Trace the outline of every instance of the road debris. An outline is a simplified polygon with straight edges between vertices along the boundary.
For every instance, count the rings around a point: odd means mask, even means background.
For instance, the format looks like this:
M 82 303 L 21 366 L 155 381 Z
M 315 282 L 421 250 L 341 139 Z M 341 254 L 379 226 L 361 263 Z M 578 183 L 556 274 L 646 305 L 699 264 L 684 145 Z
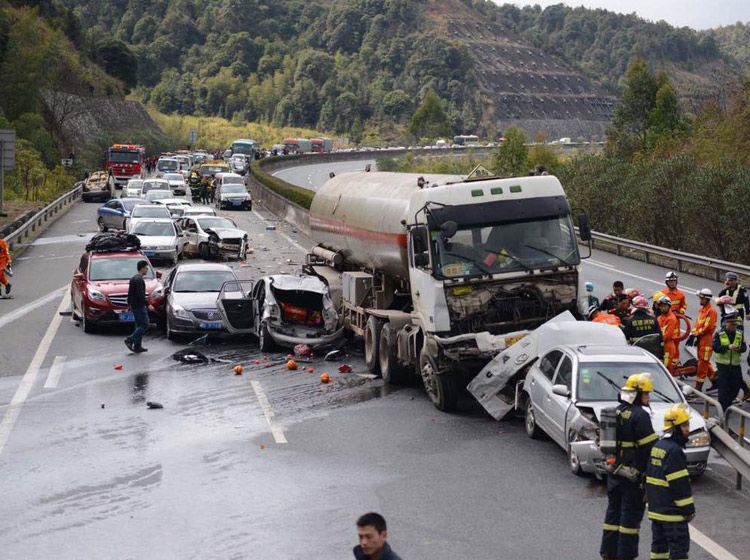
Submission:
M 164 408 L 162 404 L 154 401 L 147 401 L 146 404 L 148 409 L 162 409 Z
M 302 357 L 308 357 L 312 355 L 312 349 L 309 345 L 305 344 L 296 344 L 293 349 L 295 356 Z
M 236 365 L 233 369 L 235 375 L 242 375 L 244 371 L 244 369 L 242 365 Z
M 122 371 L 123 369 L 123 365 L 121 364 L 115 364 L 113 367 L 115 371 Z
M 293 371 L 298 369 L 298 365 L 296 361 L 290 359 L 290 360 L 287 361 L 286 366 L 288 370 L 292 370 Z
M 353 371 L 351 367 L 347 364 L 342 364 L 344 365 L 339 366 L 338 371 L 341 373 L 350 373 Z
M 345 354 L 343 350 L 339 349 L 330 351 L 325 355 L 324 360 L 327 361 L 334 361 L 344 356 Z
M 186 350 L 181 350 L 173 354 L 172 357 L 174 360 L 179 361 L 186 364 L 207 363 L 209 362 L 209 358 L 200 352 L 192 350 L 184 349 Z
M 327 372 L 325 372 L 321 374 L 320 378 L 320 382 L 324 384 L 329 384 L 332 380 L 330 376 Z

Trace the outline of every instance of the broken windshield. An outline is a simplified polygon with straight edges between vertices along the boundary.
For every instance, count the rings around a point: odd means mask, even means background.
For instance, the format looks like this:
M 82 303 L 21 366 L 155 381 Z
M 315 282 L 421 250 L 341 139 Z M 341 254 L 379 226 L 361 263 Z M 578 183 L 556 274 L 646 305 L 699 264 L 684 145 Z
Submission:
M 553 267 L 577 265 L 580 261 L 572 224 L 568 215 L 464 227 L 459 225 L 457 232 L 448 239 L 439 231 L 431 232 L 437 275 L 448 278 L 456 278 Z

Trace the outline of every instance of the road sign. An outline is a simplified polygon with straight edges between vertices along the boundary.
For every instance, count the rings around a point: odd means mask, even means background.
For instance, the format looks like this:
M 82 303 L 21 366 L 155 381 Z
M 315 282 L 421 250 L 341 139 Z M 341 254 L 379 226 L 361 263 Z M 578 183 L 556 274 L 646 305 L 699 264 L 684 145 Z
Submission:
M 61 165 L 65 167 L 72 167 L 74 163 L 74 160 L 69 158 L 65 159 L 61 159 Z
M 5 170 L 11 170 L 15 169 L 15 155 L 16 133 L 15 129 L 0 129 L 0 166 Z
M 466 179 L 473 179 L 493 177 L 496 176 L 482 165 L 477 165 L 469 174 Z

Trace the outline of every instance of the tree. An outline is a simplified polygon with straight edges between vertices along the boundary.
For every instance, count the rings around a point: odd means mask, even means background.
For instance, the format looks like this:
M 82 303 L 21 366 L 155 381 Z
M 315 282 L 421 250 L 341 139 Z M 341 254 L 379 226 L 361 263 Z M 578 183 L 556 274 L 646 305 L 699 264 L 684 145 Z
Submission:
M 395 119 L 399 119 L 407 113 L 412 107 L 412 98 L 403 89 L 397 89 L 387 93 L 383 99 L 382 109 L 385 114 L 394 118 Z
M 493 162 L 494 172 L 501 177 L 508 177 L 524 175 L 528 172 L 528 149 L 526 145 L 527 139 L 525 133 L 520 128 L 514 127 L 510 127 L 505 130 L 503 135 L 505 139 L 494 155 Z
M 435 138 L 450 135 L 451 130 L 449 120 L 445 112 L 442 107 L 441 100 L 433 90 L 429 90 L 418 108 L 413 115 L 409 127 L 409 131 L 416 139 L 427 138 Z
M 119 79 L 129 88 L 135 87 L 137 80 L 137 58 L 124 42 L 112 39 L 105 39 L 96 44 L 96 49 L 95 58 L 108 74 Z

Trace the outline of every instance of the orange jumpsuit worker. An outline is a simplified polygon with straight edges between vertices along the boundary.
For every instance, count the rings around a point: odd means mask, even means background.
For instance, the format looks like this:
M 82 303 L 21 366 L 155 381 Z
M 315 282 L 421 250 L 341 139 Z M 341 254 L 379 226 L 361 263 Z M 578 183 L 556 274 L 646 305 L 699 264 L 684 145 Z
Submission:
M 712 292 L 709 288 L 704 288 L 698 291 L 700 306 L 698 317 L 695 326 L 686 342 L 686 346 L 693 346 L 697 344 L 697 356 L 698 362 L 695 387 L 698 391 L 702 390 L 702 387 L 707 377 L 714 384 L 716 374 L 710 362 L 713 351 L 712 345 L 713 337 L 717 322 L 717 312 L 711 304 Z
M 657 319 L 662 332 L 664 351 L 663 363 L 670 373 L 673 373 L 680 361 L 679 350 L 679 343 L 680 331 L 679 322 L 676 316 L 672 310 L 672 302 L 666 295 L 658 301 L 658 305 L 660 313 Z
M 5 297 L 9 296 L 12 286 L 6 275 L 6 269 L 10 266 L 12 262 L 8 245 L 4 239 L 0 239 L 0 285 L 5 287 Z M 2 290 L 2 287 L 0 287 L 0 294 Z
M 591 305 L 587 311 L 587 318 L 592 322 L 603 323 L 619 327 L 623 326 L 620 318 L 615 315 L 603 311 L 597 306 Z
M 677 288 L 678 278 L 677 274 L 674 272 L 668 272 L 665 276 L 665 281 L 667 288 L 661 291 L 671 300 L 671 308 L 673 312 L 682 315 L 686 314 L 687 306 L 685 294 Z

